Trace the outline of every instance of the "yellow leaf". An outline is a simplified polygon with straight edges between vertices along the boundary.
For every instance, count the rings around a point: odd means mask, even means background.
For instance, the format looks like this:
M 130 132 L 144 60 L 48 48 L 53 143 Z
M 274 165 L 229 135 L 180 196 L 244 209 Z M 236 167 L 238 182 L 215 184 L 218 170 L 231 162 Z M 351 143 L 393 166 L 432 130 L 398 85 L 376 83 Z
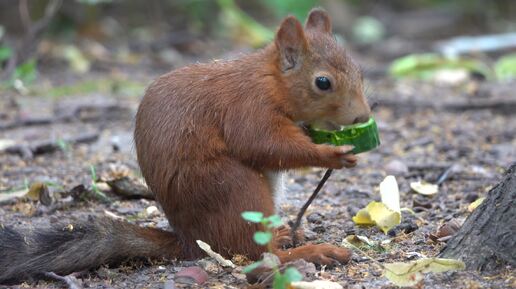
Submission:
M 352 218 L 353 222 L 358 225 L 365 225 L 363 226 L 371 225 L 375 225 L 375 223 L 371 218 L 366 208 L 359 210 L 356 215 Z
M 400 198 L 398 185 L 394 176 L 387 176 L 380 184 L 380 193 L 382 202 L 370 202 L 366 208 L 360 210 L 352 219 L 357 225 L 375 225 L 381 229 L 385 233 L 386 233 L 401 222 L 400 204 L 399 201 Z
M 370 239 L 365 236 L 357 235 L 348 235 L 343 241 L 343 245 L 347 247 L 346 244 L 350 244 L 355 247 L 369 246 L 370 247 L 377 246 L 378 242 L 371 241 Z
M 48 191 L 46 184 L 40 182 L 36 182 L 32 184 L 29 189 L 25 196 L 29 199 L 33 201 L 36 201 L 40 199 L 40 195 Z
M 379 202 L 370 202 L 366 208 L 360 210 L 352 219 L 357 225 L 375 225 L 381 229 L 385 233 L 386 233 L 401 222 L 401 214 L 390 209 L 384 204 Z
M 468 212 L 473 212 L 485 199 L 485 197 L 481 197 L 483 198 L 479 198 L 475 201 L 471 203 L 468 207 Z
M 414 182 L 410 183 L 410 185 L 411 189 L 420 194 L 425 195 L 433 195 L 437 193 L 438 191 L 438 185 L 424 182 L 425 181 L 417 181 L 419 182 Z
M 462 270 L 465 268 L 465 264 L 461 261 L 452 259 L 434 258 L 424 258 L 419 260 L 408 262 L 399 262 L 384 264 L 384 274 L 390 281 L 399 286 L 413 286 L 423 279 L 423 273 L 438 273 L 447 271 Z
M 366 208 L 371 218 L 375 223 L 377 227 L 378 227 L 385 233 L 386 233 L 401 222 L 401 214 L 390 209 L 383 203 L 377 202 L 371 202 Z

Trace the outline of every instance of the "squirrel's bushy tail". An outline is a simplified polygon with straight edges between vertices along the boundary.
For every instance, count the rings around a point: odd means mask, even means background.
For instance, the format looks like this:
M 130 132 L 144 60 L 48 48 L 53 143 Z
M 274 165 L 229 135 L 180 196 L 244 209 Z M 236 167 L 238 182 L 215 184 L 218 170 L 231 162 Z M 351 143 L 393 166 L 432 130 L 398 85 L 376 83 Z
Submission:
M 181 257 L 181 247 L 177 237 L 174 233 L 151 228 L 144 228 L 129 223 L 106 218 L 102 218 L 81 222 L 74 222 L 55 225 L 48 229 L 38 229 L 22 231 L 17 231 L 8 227 L 0 226 L 0 284 L 12 283 L 41 275 L 47 272 L 53 272 L 57 274 L 65 274 L 94 268 L 102 264 L 117 262 L 130 258 L 143 257 L 159 258 L 164 257 Z

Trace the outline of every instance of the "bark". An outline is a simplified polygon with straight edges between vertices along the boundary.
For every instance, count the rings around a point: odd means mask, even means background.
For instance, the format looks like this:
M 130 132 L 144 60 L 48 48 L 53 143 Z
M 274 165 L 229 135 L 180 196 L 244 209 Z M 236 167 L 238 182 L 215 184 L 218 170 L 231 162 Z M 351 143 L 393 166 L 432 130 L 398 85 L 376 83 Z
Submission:
M 482 271 L 492 271 L 508 264 L 516 267 L 516 207 L 514 203 L 516 196 L 516 162 L 510 166 L 502 181 L 490 190 L 485 200 L 467 219 L 461 228 L 449 241 L 444 249 L 440 254 L 441 257 L 459 259 L 465 262 L 467 269 Z

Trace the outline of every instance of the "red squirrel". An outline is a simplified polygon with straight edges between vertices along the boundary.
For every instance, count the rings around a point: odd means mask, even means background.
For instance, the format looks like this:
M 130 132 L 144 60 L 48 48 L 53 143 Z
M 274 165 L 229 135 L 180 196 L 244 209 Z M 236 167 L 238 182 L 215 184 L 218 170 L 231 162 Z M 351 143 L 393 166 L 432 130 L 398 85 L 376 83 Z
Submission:
M 146 228 L 102 217 L 73 225 L 74 230 L 64 230 L 58 226 L 49 231 L 39 232 L 19 232 L 7 227 L 0 228 L 0 283 L 29 278 L 49 271 L 65 274 L 128 258 L 142 257 L 180 259 L 194 259 L 204 256 L 195 241 L 200 239 L 227 258 L 239 253 L 255 260 L 267 249 L 253 242 L 253 233 L 260 229 L 259 225 L 245 222 L 240 215 L 245 211 L 258 211 L 267 216 L 275 213 L 273 188 L 277 182 L 273 176 L 285 170 L 311 166 L 337 169 L 354 166 L 357 160 L 349 146 L 314 145 L 298 123 L 322 123 L 332 127 L 366 121 L 369 117 L 370 109 L 364 96 L 360 69 L 333 37 L 330 18 L 324 10 L 315 9 L 310 12 L 304 28 L 298 20 L 291 16 L 283 20 L 272 43 L 257 52 L 232 60 L 190 65 L 170 72 L 160 77 L 149 86 L 137 111 L 134 135 L 138 161 L 143 175 L 149 187 L 154 193 L 173 229 L 171 232 L 150 228 Z M 323 265 L 348 262 L 351 255 L 350 250 L 327 244 L 307 244 L 296 248 L 282 249 L 280 245 L 288 234 L 288 230 L 278 230 L 273 240 L 274 252 L 283 263 L 300 258 Z

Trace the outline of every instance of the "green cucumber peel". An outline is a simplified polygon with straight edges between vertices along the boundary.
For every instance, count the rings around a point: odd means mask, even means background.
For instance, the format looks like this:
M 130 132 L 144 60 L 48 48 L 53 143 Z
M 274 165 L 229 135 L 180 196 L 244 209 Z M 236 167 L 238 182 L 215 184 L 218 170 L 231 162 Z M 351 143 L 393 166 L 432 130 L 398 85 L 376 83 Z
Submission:
M 380 145 L 379 135 L 377 125 L 374 119 L 370 118 L 367 122 L 345 126 L 340 130 L 331 131 L 309 127 L 308 130 L 310 136 L 315 144 L 331 144 L 336 146 L 349 145 L 353 145 L 354 147 L 352 153 L 356 154 L 372 150 Z

